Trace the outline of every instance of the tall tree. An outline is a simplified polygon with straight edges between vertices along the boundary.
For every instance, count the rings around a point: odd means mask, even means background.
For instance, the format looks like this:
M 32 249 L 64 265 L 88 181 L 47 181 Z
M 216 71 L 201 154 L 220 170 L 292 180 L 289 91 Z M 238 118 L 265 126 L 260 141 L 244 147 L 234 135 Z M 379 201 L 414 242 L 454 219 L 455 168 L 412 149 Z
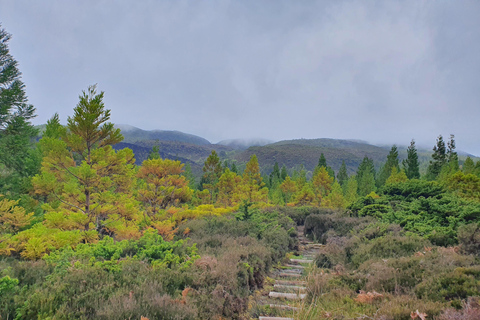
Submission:
M 387 159 L 384 165 L 380 171 L 378 176 L 376 180 L 377 186 L 379 187 L 383 186 L 391 174 L 393 168 L 396 168 L 397 173 L 398 172 L 400 171 L 399 165 L 398 152 L 396 145 L 393 145 L 388 155 L 387 154 Z
M 334 171 L 331 167 L 327 165 L 327 162 L 325 157 L 323 153 L 321 153 L 321 155 L 319 159 L 318 166 L 317 164 L 316 170 L 322 168 L 320 167 L 324 167 L 330 176 L 334 179 L 335 179 L 335 175 Z
M 284 181 L 288 175 L 287 170 L 285 165 L 282 165 L 281 171 L 280 175 L 281 181 Z
M 267 188 L 264 188 L 265 184 L 262 178 L 260 173 L 260 169 L 257 156 L 254 153 L 247 164 L 242 176 L 246 198 L 250 202 L 263 202 L 267 200 L 268 190 Z
M 18 63 L 9 52 L 8 43 L 12 36 L 3 29 L 0 29 L 0 150 L 0 179 L 9 178 L 13 178 L 17 181 L 9 181 L 13 183 L 18 183 L 24 177 L 31 176 L 38 172 L 40 165 L 40 158 L 34 153 L 33 144 L 33 139 L 37 133 L 30 121 L 35 115 L 35 108 L 28 101 L 25 91 L 25 86 L 21 79 L 21 73 L 18 69 Z M 5 169 L 1 169 L 2 165 Z
M 346 183 L 348 179 L 348 175 L 346 165 L 344 160 L 342 160 L 342 164 L 338 172 L 337 176 L 337 180 L 342 188 L 344 188 Z
M 221 165 L 220 159 L 216 151 L 212 149 L 211 153 L 205 161 L 203 168 L 203 175 L 201 179 L 200 184 L 201 189 L 205 189 L 209 190 L 210 195 L 212 203 L 215 201 L 215 198 L 218 191 L 216 184 L 218 183 L 219 179 L 223 172 L 223 169 Z
M 473 174 L 475 171 L 475 164 L 473 160 L 468 156 L 464 162 L 462 166 L 462 170 L 464 174 Z
M 427 179 L 431 180 L 435 180 L 441 172 L 442 168 L 447 162 L 447 155 L 445 143 L 442 135 L 439 135 L 436 144 L 433 149 L 432 160 L 431 160 L 427 170 Z
M 133 220 L 137 213 L 137 202 L 132 196 L 135 183 L 134 156 L 130 149 L 125 149 L 115 152 L 111 145 L 120 142 L 123 138 L 119 129 L 115 129 L 112 123 L 107 122 L 110 117 L 110 110 L 106 109 L 103 102 L 103 92 L 97 94 L 95 86 L 90 86 L 87 91 L 83 91 L 79 102 L 75 108 L 73 117 L 68 118 L 67 131 L 62 131 L 58 126 L 58 119 L 53 118 L 50 123 L 53 128 L 46 128 L 52 132 L 52 136 L 45 136 L 41 141 L 44 156 L 41 173 L 33 178 L 36 193 L 44 195 L 52 201 L 46 207 L 49 225 L 53 226 L 65 220 L 71 221 L 68 228 L 79 229 L 87 231 L 94 227 L 98 232 L 112 233 L 119 235 L 124 231 L 130 234 Z M 56 136 L 61 135 L 60 139 Z
M 375 183 L 375 170 L 374 165 L 372 160 L 365 156 L 358 168 L 356 178 L 358 186 L 358 194 L 361 196 L 365 196 L 372 192 L 376 190 Z
M 417 151 L 416 147 L 415 142 L 412 138 L 410 145 L 407 149 L 407 158 L 402 162 L 406 175 L 408 179 L 419 179 L 420 177 L 419 164 Z

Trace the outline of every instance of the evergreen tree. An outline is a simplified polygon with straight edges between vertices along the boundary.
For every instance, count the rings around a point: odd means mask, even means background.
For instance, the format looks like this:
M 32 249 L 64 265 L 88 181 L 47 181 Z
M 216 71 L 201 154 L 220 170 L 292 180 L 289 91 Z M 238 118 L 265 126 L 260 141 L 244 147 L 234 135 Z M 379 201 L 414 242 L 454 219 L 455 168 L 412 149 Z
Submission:
M 28 103 L 24 84 L 21 80 L 21 73 L 18 69 L 18 63 L 9 53 L 8 43 L 11 37 L 4 29 L 0 29 L 0 151 L 0 184 L 5 192 L 5 184 L 13 184 L 17 185 L 27 178 L 37 173 L 40 166 L 40 156 L 33 147 L 33 139 L 37 133 L 30 121 L 35 115 L 35 108 Z
M 110 117 L 110 110 L 106 109 L 103 102 L 104 92 L 97 94 L 95 86 L 90 86 L 87 92 L 83 91 L 79 102 L 75 108 L 73 117 L 68 118 L 67 131 L 62 129 L 56 116 L 51 120 L 47 129 L 48 135 L 42 138 L 40 142 L 44 156 L 41 173 L 33 178 L 36 193 L 45 196 L 53 205 L 44 206 L 47 212 L 46 217 L 47 225 L 62 225 L 65 230 L 77 229 L 88 231 L 92 228 L 102 234 L 114 233 L 120 238 L 124 236 L 134 236 L 139 228 L 132 222 L 138 212 L 137 203 L 133 196 L 133 189 L 135 185 L 135 161 L 133 153 L 129 148 L 115 152 L 111 146 L 123 140 L 119 129 L 115 129 L 112 123 L 107 122 Z
M 285 165 L 283 165 L 281 169 L 281 171 L 280 175 L 281 181 L 284 181 L 288 175 L 287 170 Z
M 232 163 L 231 170 L 231 172 L 233 172 L 237 174 L 238 174 L 238 170 L 236 164 L 234 163 L 236 162 Z
M 335 179 L 335 173 L 333 169 L 329 166 L 328 167 L 326 159 L 323 153 L 321 153 L 317 167 L 316 166 L 315 170 L 322 168 L 320 167 L 324 167 L 330 176 L 334 179 Z
M 344 188 L 348 179 L 348 175 L 346 165 L 344 160 L 342 160 L 342 164 L 337 175 L 337 180 L 342 188 Z
M 278 162 L 275 162 L 273 169 L 269 176 L 269 183 L 270 187 L 274 185 L 279 183 L 281 178 L 280 175 L 280 171 L 279 167 Z
M 352 176 L 347 180 L 345 189 L 344 194 L 345 201 L 347 206 L 354 203 L 357 200 L 358 196 L 358 185 L 357 180 L 355 176 Z
M 442 168 L 447 162 L 447 156 L 445 143 L 441 134 L 440 136 L 439 134 L 436 144 L 433 149 L 432 160 L 431 160 L 427 170 L 427 180 L 435 180 L 441 172 Z
M 247 202 L 263 202 L 267 200 L 268 194 L 268 189 L 264 188 L 265 184 L 261 176 L 260 171 L 257 155 L 253 154 L 247 163 L 242 178 Z
M 455 138 L 453 134 L 450 135 L 450 140 L 447 144 L 447 159 L 450 173 L 454 173 L 458 171 L 459 169 L 458 153 L 455 151 L 456 147 Z
M 465 161 L 463 165 L 462 166 L 462 170 L 464 174 L 473 174 L 475 171 L 475 164 L 473 160 L 468 156 Z
M 416 142 L 412 139 L 410 145 L 407 149 L 407 158 L 402 162 L 406 175 L 408 179 L 419 179 L 420 177 L 419 164 L 417 151 L 415 143 Z
M 209 190 L 212 203 L 215 201 L 215 196 L 217 192 L 216 184 L 217 184 L 221 175 L 222 175 L 223 171 L 219 157 L 215 150 L 212 150 L 211 153 L 204 163 L 203 169 L 203 175 L 200 182 L 200 189 L 207 189 Z
M 150 152 L 148 158 L 150 160 L 156 159 L 160 159 L 161 158 L 159 153 L 160 149 L 159 146 L 154 146 Z
M 374 165 L 372 160 L 365 156 L 358 168 L 356 177 L 358 188 L 358 194 L 361 196 L 365 196 L 372 192 L 376 190 L 375 183 L 375 170 Z
M 186 163 L 185 167 L 185 171 L 183 174 L 183 176 L 187 179 L 189 188 L 193 189 L 191 190 L 195 189 L 195 177 L 192 171 L 190 163 Z
M 380 171 L 376 181 L 378 187 L 379 187 L 383 186 L 391 174 L 393 168 L 396 168 L 397 173 L 398 172 L 400 171 L 399 167 L 398 152 L 396 145 L 393 145 L 387 157 L 386 163 L 384 165 Z

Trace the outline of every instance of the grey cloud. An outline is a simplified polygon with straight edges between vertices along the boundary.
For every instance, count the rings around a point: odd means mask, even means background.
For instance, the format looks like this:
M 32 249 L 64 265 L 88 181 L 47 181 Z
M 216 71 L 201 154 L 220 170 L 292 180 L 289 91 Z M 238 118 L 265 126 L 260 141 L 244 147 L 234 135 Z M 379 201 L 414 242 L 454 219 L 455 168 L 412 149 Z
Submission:
M 130 124 L 146 129 L 174 129 L 200 135 L 214 142 L 234 137 L 276 139 L 329 137 L 362 139 L 377 143 L 394 143 L 407 144 L 412 137 L 422 144 L 433 145 L 438 134 L 456 133 L 458 148 L 480 155 L 479 135 L 480 97 L 480 3 L 473 1 L 443 2 L 419 1 L 175 1 L 56 1 L 42 2 L 5 0 L 0 3 L 0 22 L 13 36 L 11 52 L 20 63 L 30 100 L 38 109 L 38 122 L 44 122 L 57 110 L 63 119 L 71 114 L 79 93 L 90 84 L 97 83 L 106 93 L 106 105 L 112 109 L 113 122 Z

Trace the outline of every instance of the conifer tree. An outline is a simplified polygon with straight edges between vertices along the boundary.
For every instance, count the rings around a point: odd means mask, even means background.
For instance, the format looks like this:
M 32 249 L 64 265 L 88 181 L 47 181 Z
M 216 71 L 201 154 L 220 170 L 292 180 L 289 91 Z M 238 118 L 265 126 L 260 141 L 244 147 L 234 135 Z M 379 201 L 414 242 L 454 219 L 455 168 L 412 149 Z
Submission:
M 285 196 L 285 204 L 291 202 L 292 198 L 292 197 L 297 191 L 297 184 L 287 175 L 283 182 L 281 183 L 280 188 L 284 194 Z
M 25 91 L 25 86 L 21 79 L 21 73 L 18 69 L 18 63 L 9 52 L 8 43 L 11 37 L 0 25 L 0 151 L 0 180 L 1 189 L 5 189 L 5 185 L 12 183 L 16 185 L 21 184 L 23 180 L 27 179 L 38 172 L 40 165 L 40 157 L 35 153 L 36 149 L 33 148 L 33 139 L 36 135 L 37 131 L 29 121 L 35 117 L 35 108 L 29 104 Z M 9 180 L 8 183 L 4 179 Z
M 342 164 L 338 172 L 337 176 L 337 180 L 342 188 L 344 188 L 346 183 L 348 179 L 348 175 L 346 165 L 344 160 L 342 160 Z
M 159 153 L 160 149 L 159 146 L 154 146 L 150 152 L 148 158 L 148 159 L 152 160 L 155 159 L 159 159 L 161 158 Z
M 234 163 L 236 162 L 232 163 L 231 172 L 233 172 L 237 174 L 238 174 L 238 170 L 236 164 Z
M 393 145 L 388 155 L 387 154 L 387 158 L 386 162 L 380 171 L 376 181 L 378 187 L 379 187 L 383 186 L 393 170 L 391 169 L 395 167 L 397 172 L 401 171 L 399 170 L 398 150 L 396 146 L 396 145 Z
M 200 184 L 201 189 L 205 189 L 209 190 L 211 200 L 211 204 L 215 202 L 215 198 L 218 191 L 216 185 L 219 179 L 223 172 L 219 156 L 215 150 L 212 150 L 211 153 L 204 163 L 203 169 L 203 175 L 201 179 Z
M 218 187 L 219 191 L 217 199 L 217 203 L 227 207 L 235 205 L 239 203 L 241 199 L 241 188 L 242 178 L 235 173 L 231 171 L 227 168 L 220 178 L 218 183 Z
M 281 169 L 281 171 L 280 175 L 281 181 L 284 181 L 288 175 L 287 170 L 285 165 L 283 165 Z
M 356 178 L 358 186 L 358 194 L 361 196 L 365 196 L 372 192 L 376 190 L 375 183 L 375 171 L 373 161 L 366 156 L 365 156 L 358 168 Z
M 262 178 L 260 173 L 260 169 L 257 156 L 254 153 L 247 164 L 242 177 L 244 188 L 245 200 L 252 202 L 266 202 L 268 194 L 268 189 L 264 188 L 265 184 Z
M 107 122 L 110 117 L 110 110 L 106 109 L 103 102 L 104 92 L 97 94 L 95 86 L 90 86 L 87 91 L 83 91 L 79 102 L 75 108 L 73 117 L 68 118 L 67 131 L 62 129 L 58 122 L 58 116 L 54 116 L 47 131 L 52 133 L 41 139 L 44 156 L 41 173 L 33 178 L 36 193 L 45 196 L 50 202 L 43 207 L 47 210 L 46 219 L 46 224 L 52 227 L 61 225 L 66 230 L 78 229 L 88 231 L 93 227 L 97 232 L 109 234 L 113 233 L 120 237 L 133 235 L 137 230 L 135 224 L 130 222 L 137 217 L 138 211 L 137 203 L 132 195 L 135 184 L 134 156 L 130 148 L 116 151 L 110 146 L 119 142 L 123 139 L 119 129 L 115 129 L 112 123 Z
M 468 156 L 464 162 L 462 166 L 462 170 L 464 174 L 473 174 L 475 171 L 475 164 L 473 160 Z
M 357 180 L 355 176 L 352 176 L 347 180 L 344 194 L 345 202 L 346 206 L 352 204 L 357 200 L 358 196 L 358 185 Z
M 440 136 L 439 134 L 436 144 L 433 149 L 432 160 L 431 160 L 427 170 L 427 179 L 431 180 L 435 180 L 441 172 L 442 168 L 447 162 L 447 156 L 445 143 L 441 134 Z
M 410 145 L 407 149 L 407 158 L 402 162 L 406 175 L 408 179 L 419 179 L 420 177 L 419 164 L 417 151 L 415 143 L 416 142 L 412 139 Z
M 334 171 L 331 167 L 327 165 L 327 162 L 325 157 L 323 153 L 321 153 L 318 164 L 315 170 L 320 169 L 318 168 L 324 167 L 330 176 L 334 179 L 335 179 L 335 175 Z
M 346 206 L 346 202 L 343 193 L 342 188 L 339 183 L 335 181 L 332 186 L 332 190 L 331 191 L 324 199 L 322 206 L 323 207 L 335 209 L 344 209 Z

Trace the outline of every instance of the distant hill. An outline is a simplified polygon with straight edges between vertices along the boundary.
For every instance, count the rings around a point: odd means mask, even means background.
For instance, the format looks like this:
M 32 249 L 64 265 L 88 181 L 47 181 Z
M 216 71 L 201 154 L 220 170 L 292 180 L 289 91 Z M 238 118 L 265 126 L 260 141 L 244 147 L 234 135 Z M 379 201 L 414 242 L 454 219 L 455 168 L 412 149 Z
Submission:
M 284 165 L 288 168 L 292 168 L 303 164 L 308 171 L 312 171 L 317 164 L 321 153 L 324 153 L 328 164 L 337 172 L 340 167 L 344 159 L 349 173 L 353 175 L 365 155 L 372 159 L 378 168 L 385 160 L 389 150 L 366 143 L 348 140 L 328 139 L 299 139 L 297 140 L 286 140 L 263 146 L 255 147 L 251 147 L 241 152 L 237 153 L 233 158 L 239 162 L 246 162 L 253 154 L 257 155 L 261 167 L 267 172 L 272 168 L 275 162 L 278 162 L 280 166 Z
M 210 145 L 209 141 L 201 137 L 190 134 L 185 133 L 178 131 L 156 130 L 145 130 L 135 127 L 128 125 L 118 124 L 114 126 L 120 129 L 124 138 L 124 142 L 130 143 L 134 143 L 138 141 L 150 140 L 171 141 L 175 141 L 188 143 L 198 145 Z
M 218 145 L 222 145 L 230 147 L 237 150 L 243 150 L 248 148 L 252 146 L 263 146 L 265 145 L 274 143 L 274 141 L 265 139 L 230 139 L 228 140 L 223 140 L 217 143 Z

